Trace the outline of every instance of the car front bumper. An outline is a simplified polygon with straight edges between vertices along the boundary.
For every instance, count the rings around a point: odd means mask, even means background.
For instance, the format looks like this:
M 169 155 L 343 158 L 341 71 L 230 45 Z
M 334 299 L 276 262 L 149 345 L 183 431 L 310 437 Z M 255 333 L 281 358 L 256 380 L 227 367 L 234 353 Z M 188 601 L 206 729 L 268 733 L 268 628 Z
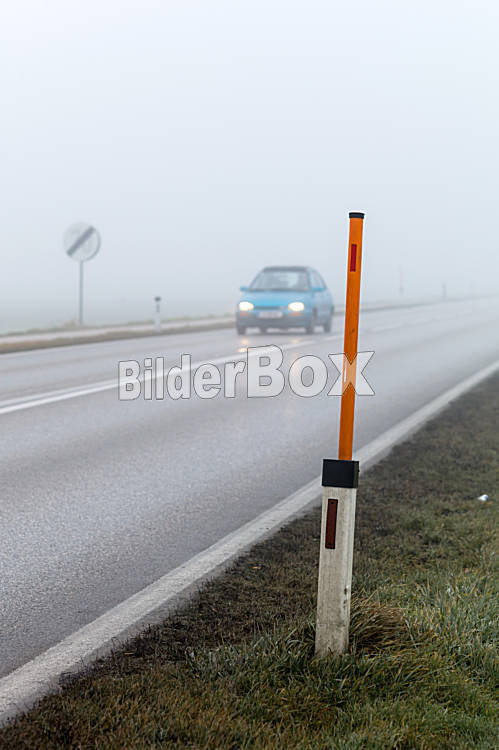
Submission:
M 259 310 L 258 308 L 248 312 L 242 312 L 238 310 L 236 313 L 236 322 L 238 326 L 253 327 L 280 328 L 285 328 L 306 327 L 312 322 L 312 311 L 307 309 L 299 313 L 289 311 L 280 309 L 272 310 Z M 281 313 L 277 317 L 275 313 Z

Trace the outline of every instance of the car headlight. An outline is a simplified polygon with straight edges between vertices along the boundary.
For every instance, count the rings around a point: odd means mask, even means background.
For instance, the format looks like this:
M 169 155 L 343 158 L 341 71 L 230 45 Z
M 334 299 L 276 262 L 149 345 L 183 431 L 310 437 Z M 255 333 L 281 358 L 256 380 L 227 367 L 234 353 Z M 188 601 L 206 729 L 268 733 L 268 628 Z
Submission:
M 239 310 L 243 312 L 248 312 L 254 309 L 254 304 L 248 301 L 242 301 L 240 302 L 239 303 Z
M 293 312 L 302 312 L 305 308 L 305 306 L 303 302 L 293 302 L 289 303 L 288 308 Z

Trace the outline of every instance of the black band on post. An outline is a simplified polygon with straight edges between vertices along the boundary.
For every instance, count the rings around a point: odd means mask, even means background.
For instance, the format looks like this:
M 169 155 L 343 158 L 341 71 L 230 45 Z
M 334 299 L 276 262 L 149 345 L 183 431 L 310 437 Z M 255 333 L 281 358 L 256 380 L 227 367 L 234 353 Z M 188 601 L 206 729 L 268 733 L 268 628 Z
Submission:
M 359 461 L 331 459 L 323 459 L 322 483 L 322 487 L 358 488 Z
M 357 218 L 364 219 L 365 215 L 363 212 L 350 212 L 349 214 L 349 218 Z

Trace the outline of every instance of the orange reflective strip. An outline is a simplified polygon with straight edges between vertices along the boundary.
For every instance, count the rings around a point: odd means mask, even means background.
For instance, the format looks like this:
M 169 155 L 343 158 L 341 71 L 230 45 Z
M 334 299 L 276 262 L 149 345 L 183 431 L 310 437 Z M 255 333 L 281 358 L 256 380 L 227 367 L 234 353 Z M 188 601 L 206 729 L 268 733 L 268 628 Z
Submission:
M 357 354 L 360 294 L 363 222 L 363 215 L 350 215 L 350 222 L 348 254 L 347 290 L 345 315 L 344 352 L 346 357 L 353 366 L 352 381 L 355 382 L 356 365 L 355 360 Z M 338 456 L 340 460 L 351 460 L 353 448 L 355 398 L 355 388 L 350 384 L 343 393 L 341 399 L 339 447 Z M 342 376 L 344 384 L 346 382 L 348 365 L 345 361 Z

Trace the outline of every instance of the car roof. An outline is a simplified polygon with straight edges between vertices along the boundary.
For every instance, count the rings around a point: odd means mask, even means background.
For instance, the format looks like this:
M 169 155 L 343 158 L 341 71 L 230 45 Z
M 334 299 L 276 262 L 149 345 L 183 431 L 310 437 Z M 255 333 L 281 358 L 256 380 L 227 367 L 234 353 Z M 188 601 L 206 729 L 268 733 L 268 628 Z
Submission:
M 263 271 L 306 271 L 311 270 L 310 267 L 306 266 L 284 265 L 278 266 L 268 266 L 264 267 Z

